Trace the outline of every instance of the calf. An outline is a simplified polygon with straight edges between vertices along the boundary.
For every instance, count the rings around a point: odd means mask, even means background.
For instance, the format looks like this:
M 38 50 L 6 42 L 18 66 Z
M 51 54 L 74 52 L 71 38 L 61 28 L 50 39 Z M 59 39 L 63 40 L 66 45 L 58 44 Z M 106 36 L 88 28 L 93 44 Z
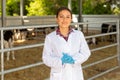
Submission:
M 13 46 L 13 32 L 10 30 L 6 30 L 8 31 L 5 31 L 3 37 L 4 35 L 3 45 L 4 43 L 4 48 L 12 48 Z M 9 50 L 7 53 L 7 59 L 8 61 L 10 56 L 10 52 Z M 11 51 L 12 53 L 12 59 L 15 60 L 14 51 Z
M 87 39 L 87 43 L 90 45 L 93 45 L 91 44 L 96 45 L 98 44 L 98 41 L 96 37 L 92 37 L 92 38 Z
M 101 33 L 105 33 L 114 32 L 116 31 L 116 25 L 112 25 L 104 23 L 103 23 L 101 27 Z M 113 35 L 110 35 L 108 40 L 114 42 L 115 42 L 115 37 L 117 36 Z M 102 40 L 106 40 L 105 36 Z
M 15 29 L 14 32 L 14 38 L 15 42 L 17 40 L 22 40 L 26 39 L 27 35 L 28 34 L 27 29 Z

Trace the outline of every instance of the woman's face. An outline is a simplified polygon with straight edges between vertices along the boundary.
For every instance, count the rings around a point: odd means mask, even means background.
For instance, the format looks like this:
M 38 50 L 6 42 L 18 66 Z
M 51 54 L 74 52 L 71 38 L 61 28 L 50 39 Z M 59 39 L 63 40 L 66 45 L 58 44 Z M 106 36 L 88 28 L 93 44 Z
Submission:
M 63 11 L 60 11 L 57 18 L 57 22 L 59 26 L 59 27 L 64 28 L 68 28 L 72 20 L 71 13 L 70 12 L 66 10 L 61 10 Z

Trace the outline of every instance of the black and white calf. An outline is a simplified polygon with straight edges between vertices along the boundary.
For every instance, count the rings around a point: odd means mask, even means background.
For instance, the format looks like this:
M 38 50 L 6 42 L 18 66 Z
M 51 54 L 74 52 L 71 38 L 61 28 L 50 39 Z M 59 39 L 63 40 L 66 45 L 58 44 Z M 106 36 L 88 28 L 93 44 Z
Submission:
M 3 37 L 4 35 L 3 45 L 4 43 L 4 48 L 12 48 L 13 46 L 13 35 L 14 35 L 12 31 L 11 30 L 7 30 L 6 32 L 5 30 Z M 15 60 L 15 58 L 14 51 L 11 51 L 12 55 L 11 55 L 13 60 Z M 7 60 L 11 59 L 10 58 L 10 51 L 8 51 L 7 54 Z
M 96 37 L 91 37 L 93 38 L 90 38 L 86 40 L 89 45 L 97 45 L 98 43 L 98 41 Z

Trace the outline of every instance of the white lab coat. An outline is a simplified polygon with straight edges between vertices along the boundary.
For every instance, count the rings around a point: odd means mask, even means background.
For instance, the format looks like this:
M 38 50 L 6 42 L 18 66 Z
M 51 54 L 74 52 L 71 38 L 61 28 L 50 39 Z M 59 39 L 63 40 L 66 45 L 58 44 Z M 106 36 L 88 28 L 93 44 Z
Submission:
M 45 41 L 43 52 L 42 58 L 45 65 L 46 65 L 51 68 L 50 79 L 50 80 L 84 80 L 83 78 L 83 74 L 81 64 L 86 61 L 89 57 L 91 53 L 90 52 L 89 48 L 82 32 L 77 30 L 74 30 L 73 28 L 73 32 L 71 32 L 69 36 L 68 41 L 67 41 L 62 37 L 61 36 L 56 34 L 56 31 L 55 31 L 51 33 L 46 36 Z M 63 56 L 62 53 L 62 52 L 67 53 L 72 56 L 75 61 L 75 63 L 73 64 L 68 64 L 62 65 L 61 57 Z M 69 79 L 68 78 L 69 76 Z

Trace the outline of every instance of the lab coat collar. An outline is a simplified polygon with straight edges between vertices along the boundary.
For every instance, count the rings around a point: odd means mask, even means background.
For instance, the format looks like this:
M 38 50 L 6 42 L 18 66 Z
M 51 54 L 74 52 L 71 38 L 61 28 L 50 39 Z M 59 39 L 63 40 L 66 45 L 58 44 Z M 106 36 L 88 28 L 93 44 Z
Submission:
M 70 26 L 68 36 L 66 37 L 62 35 L 59 28 L 57 28 L 56 33 L 56 35 L 58 35 L 62 37 L 67 41 L 68 41 L 69 34 L 70 35 L 73 31 L 73 30 Z
M 62 36 L 63 36 L 60 31 L 59 26 L 56 31 L 56 34 Z M 70 26 L 68 35 L 72 33 L 73 31 L 73 30 Z

